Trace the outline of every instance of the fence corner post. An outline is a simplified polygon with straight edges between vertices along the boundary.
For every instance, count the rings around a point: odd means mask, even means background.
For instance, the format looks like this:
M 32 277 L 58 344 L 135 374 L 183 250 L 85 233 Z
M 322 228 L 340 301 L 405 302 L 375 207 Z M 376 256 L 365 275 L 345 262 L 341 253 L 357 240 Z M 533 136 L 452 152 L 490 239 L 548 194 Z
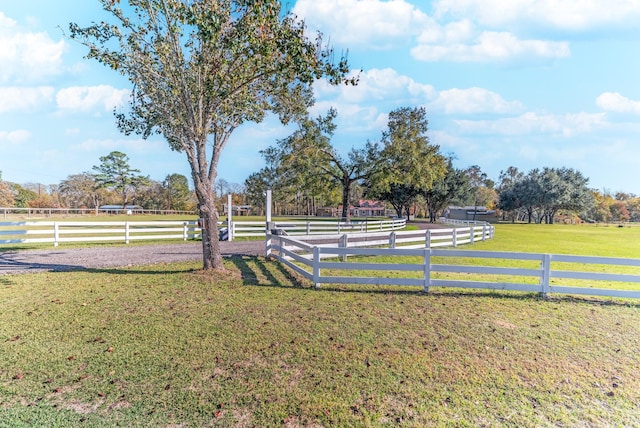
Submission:
M 487 227 L 486 223 L 483 223 L 482 232 L 482 241 L 485 241 L 486 239 L 486 227 Z
M 429 290 L 431 281 L 431 249 L 427 247 L 424 251 L 424 285 L 423 292 L 428 294 Z
M 314 246 L 313 251 L 313 278 L 314 288 L 316 289 L 320 288 L 320 248 L 316 246 Z
M 272 242 L 272 238 L 271 234 L 269 230 L 267 230 L 265 234 L 265 257 L 268 258 L 271 256 L 272 252 L 272 248 L 271 246 Z
M 550 288 L 550 276 L 551 254 L 544 254 L 543 256 L 541 270 L 540 286 L 541 288 L 540 297 L 546 299 L 548 295 Z

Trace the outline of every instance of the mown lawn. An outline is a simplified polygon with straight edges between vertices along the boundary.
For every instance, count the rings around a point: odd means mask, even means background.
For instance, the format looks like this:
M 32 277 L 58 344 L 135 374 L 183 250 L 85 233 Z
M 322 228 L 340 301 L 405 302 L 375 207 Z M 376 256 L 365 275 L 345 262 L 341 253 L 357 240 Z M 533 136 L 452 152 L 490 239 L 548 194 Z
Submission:
M 190 427 L 221 426 L 634 426 L 640 424 L 640 303 L 612 299 L 600 300 L 559 297 L 543 300 L 532 294 L 437 291 L 424 295 L 417 290 L 388 287 L 345 286 L 315 290 L 273 262 L 259 258 L 237 257 L 226 260 L 228 273 L 215 279 L 200 274 L 197 264 L 172 264 L 130 269 L 0 276 L 0 427 L 43 426 L 137 426 Z M 534 231 L 538 240 L 547 233 L 544 228 L 523 228 L 517 231 Z M 512 229 L 497 230 L 510 243 Z

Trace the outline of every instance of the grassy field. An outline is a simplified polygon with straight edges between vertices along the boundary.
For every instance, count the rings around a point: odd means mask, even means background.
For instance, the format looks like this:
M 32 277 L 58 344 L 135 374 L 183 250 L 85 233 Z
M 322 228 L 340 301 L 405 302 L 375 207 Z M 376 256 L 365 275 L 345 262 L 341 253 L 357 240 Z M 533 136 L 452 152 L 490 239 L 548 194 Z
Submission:
M 0 276 L 0 427 L 138 426 L 187 427 L 226 426 L 313 426 L 635 426 L 640 424 L 640 304 L 628 301 L 561 298 L 542 300 L 531 294 L 436 291 L 427 295 L 411 289 L 357 286 L 315 290 L 275 263 L 259 258 L 237 257 L 226 260 L 228 272 L 216 279 L 202 275 L 192 263 L 82 272 Z M 499 225 L 495 240 L 473 246 L 480 249 L 604 255 L 634 257 L 640 247 L 636 229 L 531 225 Z

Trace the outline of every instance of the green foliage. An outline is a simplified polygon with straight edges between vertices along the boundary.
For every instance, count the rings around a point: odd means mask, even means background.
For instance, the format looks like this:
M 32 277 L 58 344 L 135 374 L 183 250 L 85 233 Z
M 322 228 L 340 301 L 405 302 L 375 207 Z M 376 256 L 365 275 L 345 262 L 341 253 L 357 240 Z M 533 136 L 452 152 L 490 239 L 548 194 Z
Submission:
M 30 201 L 34 200 L 38 197 L 37 193 L 31 190 L 27 189 L 20 185 L 16 183 L 10 183 L 9 185 L 13 194 L 15 207 L 24 208 L 28 207 Z
M 435 222 L 438 215 L 452 202 L 464 197 L 466 190 L 470 187 L 469 182 L 469 177 L 464 170 L 457 169 L 453 167 L 452 159 L 448 158 L 445 175 L 434 183 L 432 187 L 421 194 L 424 197 L 430 221 Z
M 445 175 L 447 165 L 446 160 L 439 152 L 439 146 L 430 144 L 426 134 L 428 127 L 425 109 L 404 107 L 393 111 L 389 114 L 388 129 L 382 134 L 382 147 L 377 161 L 368 181 L 368 195 L 387 201 L 396 209 L 398 216 L 402 216 L 404 209 L 408 214 L 410 205 L 419 194 L 426 192 L 440 179 Z
M 278 186 L 285 186 L 290 188 L 293 193 L 304 192 L 314 196 L 325 196 L 330 194 L 333 189 L 340 189 L 342 196 L 341 200 L 342 208 L 342 219 L 347 220 L 352 190 L 355 184 L 367 178 L 373 169 L 378 157 L 378 145 L 368 143 L 362 148 L 352 148 L 346 157 L 340 155 L 337 149 L 331 145 L 331 138 L 336 128 L 334 122 L 337 113 L 335 109 L 330 109 L 326 116 L 321 116 L 313 120 L 306 118 L 299 121 L 299 129 L 287 138 L 279 141 L 276 147 L 272 147 L 262 152 L 269 165 L 274 168 L 278 177 Z
M 536 215 L 539 222 L 553 223 L 556 215 L 559 211 L 578 213 L 590 210 L 594 206 L 593 192 L 587 187 L 588 179 L 579 172 L 570 168 L 549 168 L 545 167 L 542 171 L 538 169 L 531 170 L 527 175 L 517 174 L 510 179 L 503 180 L 499 200 L 499 207 L 506 211 L 512 211 L 522 210 L 530 224 Z M 513 218 L 520 217 L 517 213 Z
M 99 187 L 112 189 L 120 194 L 123 207 L 132 202 L 130 197 L 133 196 L 138 188 L 149 183 L 149 178 L 137 174 L 141 170 L 131 168 L 129 164 L 129 159 L 127 155 L 118 151 L 112 151 L 109 155 L 100 157 L 101 164 L 92 168 L 99 173 L 95 175 L 95 184 Z
M 319 34 L 314 41 L 306 37 L 304 23 L 291 14 L 282 12 L 280 2 L 275 0 L 242 1 L 238 0 L 140 0 L 130 1 L 132 8 L 122 9 L 113 0 L 100 0 L 113 19 L 83 28 L 75 23 L 70 25 L 71 36 L 89 48 L 88 58 L 95 59 L 127 77 L 134 86 L 129 111 L 117 113 L 118 126 L 125 134 L 138 133 L 145 138 L 154 133 L 162 134 L 174 150 L 185 153 L 190 165 L 200 212 L 204 220 L 203 256 L 205 268 L 223 268 L 217 241 L 217 212 L 214 194 L 214 188 L 220 156 L 234 130 L 245 122 L 261 122 L 269 111 L 276 114 L 283 123 L 305 116 L 308 108 L 313 102 L 311 85 L 318 79 L 325 77 L 333 84 L 356 82 L 347 78 L 348 66 L 345 56 L 335 63 L 332 49 L 325 47 Z

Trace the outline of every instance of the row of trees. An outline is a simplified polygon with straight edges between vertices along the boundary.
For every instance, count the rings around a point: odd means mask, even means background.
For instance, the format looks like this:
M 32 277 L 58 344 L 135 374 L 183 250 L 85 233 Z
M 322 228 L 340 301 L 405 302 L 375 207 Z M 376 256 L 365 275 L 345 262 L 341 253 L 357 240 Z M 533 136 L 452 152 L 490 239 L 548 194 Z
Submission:
M 3 181 L 0 173 L 0 207 L 63 208 L 97 208 L 102 205 L 110 204 L 123 206 L 135 204 L 151 210 L 194 211 L 197 205 L 186 176 L 179 174 L 170 174 L 162 181 L 151 180 L 148 176 L 141 175 L 139 170 L 131 167 L 127 155 L 117 150 L 100 158 L 100 164 L 93 167 L 94 172 L 84 172 L 71 175 L 56 185 L 28 184 L 23 185 Z
M 330 143 L 336 127 L 334 123 L 337 113 L 332 108 L 327 114 L 314 120 L 306 119 L 292 135 L 262 152 L 267 164 L 262 170 L 251 175 L 245 183 L 247 200 L 254 205 L 263 205 L 263 190 L 269 186 L 274 192 L 277 202 L 297 206 L 296 214 L 312 215 L 319 206 L 342 206 L 341 217 L 346 220 L 350 204 L 364 197 L 385 201 L 396 210 L 397 217 L 421 211 L 426 212 L 432 221 L 451 203 L 472 204 L 485 204 L 496 196 L 492 183 L 477 165 L 464 170 L 454 168 L 452 156 L 445 156 L 440 153 L 439 146 L 430 143 L 427 135 L 428 123 L 425 108 L 403 107 L 390 112 L 388 126 L 378 142 L 367 142 L 361 149 L 352 148 L 345 157 Z
M 501 172 L 497 185 L 477 164 L 462 170 L 453 167 L 453 155 L 445 156 L 440 153 L 438 145 L 431 144 L 427 136 L 428 124 L 425 109 L 404 107 L 390 112 L 388 126 L 379 141 L 369 142 L 359 149 L 353 148 L 343 157 L 331 143 L 337 114 L 332 108 L 325 116 L 301 121 L 297 130 L 290 136 L 263 151 L 267 166 L 249 177 L 245 183 L 247 201 L 256 206 L 264 206 L 264 189 L 271 187 L 278 205 L 275 210 L 285 213 L 313 215 L 319 207 L 342 205 L 341 217 L 346 220 L 349 206 L 364 197 L 385 201 L 394 208 L 398 216 L 414 213 L 435 221 L 450 205 L 479 206 L 501 210 L 504 220 L 553 223 L 559 214 L 578 217 L 585 221 L 613 221 L 640 220 L 640 198 L 626 194 L 608 195 L 588 188 L 588 178 L 572 168 L 550 168 L 534 169 L 525 174 L 512 166 Z

